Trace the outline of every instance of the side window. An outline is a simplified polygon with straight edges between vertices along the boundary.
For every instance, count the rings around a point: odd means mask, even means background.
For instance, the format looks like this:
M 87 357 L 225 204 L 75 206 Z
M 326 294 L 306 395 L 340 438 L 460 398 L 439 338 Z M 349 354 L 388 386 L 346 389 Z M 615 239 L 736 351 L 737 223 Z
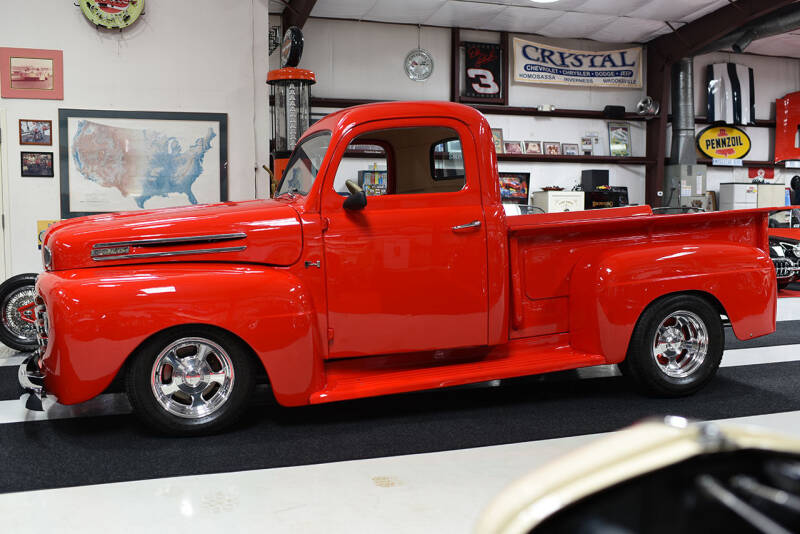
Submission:
M 457 192 L 464 188 L 466 179 L 461 140 L 454 129 L 437 126 L 384 129 L 362 134 L 350 142 L 338 166 L 334 181 L 334 190 L 341 195 L 348 195 L 346 180 L 352 180 L 362 187 L 368 196 Z
M 363 140 L 357 140 L 349 144 L 339 165 L 334 181 L 334 188 L 337 193 L 344 196 L 349 194 L 345 182 L 350 179 L 362 187 L 368 196 L 379 196 L 387 193 L 388 173 L 387 165 L 388 163 L 385 145 Z
M 440 141 L 431 146 L 431 160 L 432 178 L 435 180 L 463 180 L 465 176 L 463 157 L 460 140 L 457 138 Z

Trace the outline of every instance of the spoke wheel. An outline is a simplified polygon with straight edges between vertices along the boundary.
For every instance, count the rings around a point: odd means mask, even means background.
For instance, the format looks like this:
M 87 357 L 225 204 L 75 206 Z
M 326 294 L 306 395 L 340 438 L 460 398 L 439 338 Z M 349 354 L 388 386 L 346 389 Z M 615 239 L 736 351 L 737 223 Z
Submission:
M 203 338 L 182 338 L 167 346 L 157 357 L 153 365 L 151 376 L 151 387 L 156 399 L 166 411 L 180 417 L 197 419 L 212 414 L 227 402 L 233 389 L 235 378 L 233 364 L 227 352 L 214 342 Z
M 249 401 L 254 385 L 257 360 L 242 340 L 223 330 L 203 325 L 193 325 L 172 328 L 154 336 L 143 344 L 132 356 L 126 370 L 125 382 L 127 394 L 135 413 L 147 424 L 161 433 L 187 436 L 217 432 L 233 423 L 241 416 Z
M 634 329 L 625 360 L 619 364 L 620 370 L 644 393 L 659 396 L 674 397 L 692 394 L 703 387 L 713 378 L 721 361 L 724 345 L 724 332 L 719 311 L 708 301 L 699 296 L 678 294 L 664 297 L 654 302 L 643 312 Z
M 38 345 L 37 341 L 34 311 L 35 307 L 34 303 L 36 274 L 30 273 L 13 277 L 5 281 L 0 287 L 0 341 L 12 348 L 21 351 L 31 351 L 36 349 Z
M 669 377 L 676 378 L 687 378 L 701 366 L 707 355 L 709 339 L 708 331 L 702 319 L 691 311 L 679 310 L 666 317 L 657 328 L 653 340 L 652 354 L 660 370 Z

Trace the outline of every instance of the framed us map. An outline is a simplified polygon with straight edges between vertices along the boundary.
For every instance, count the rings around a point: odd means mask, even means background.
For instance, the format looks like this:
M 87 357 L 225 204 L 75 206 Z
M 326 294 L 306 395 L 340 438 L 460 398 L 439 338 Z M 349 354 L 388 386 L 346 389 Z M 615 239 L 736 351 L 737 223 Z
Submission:
M 59 154 L 62 218 L 118 211 L 129 211 L 227 201 L 227 114 L 216 113 L 155 112 L 59 109 Z

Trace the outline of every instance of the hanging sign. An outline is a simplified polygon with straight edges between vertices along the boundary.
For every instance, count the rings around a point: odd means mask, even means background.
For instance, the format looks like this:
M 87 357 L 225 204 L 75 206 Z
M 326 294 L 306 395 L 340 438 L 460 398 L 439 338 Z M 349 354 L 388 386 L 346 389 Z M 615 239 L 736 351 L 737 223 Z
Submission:
M 739 160 L 745 157 L 749 152 L 751 148 L 751 142 L 749 137 L 745 131 L 735 126 L 723 125 L 721 126 L 711 126 L 701 131 L 697 136 L 697 146 L 701 153 L 714 160 Z
M 465 58 L 465 73 L 464 96 L 479 98 L 497 99 L 502 97 L 501 48 L 499 44 L 464 42 Z
M 642 48 L 638 47 L 611 51 L 583 51 L 566 49 L 520 39 L 514 37 L 514 80 L 519 82 L 536 83 L 546 83 L 579 86 L 614 87 L 642 88 Z

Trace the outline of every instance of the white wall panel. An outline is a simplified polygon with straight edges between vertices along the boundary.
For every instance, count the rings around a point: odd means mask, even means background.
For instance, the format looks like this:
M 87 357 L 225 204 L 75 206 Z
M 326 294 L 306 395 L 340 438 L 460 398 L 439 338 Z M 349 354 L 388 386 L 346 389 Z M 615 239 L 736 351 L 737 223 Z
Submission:
M 10 212 L 6 214 L 10 236 L 10 275 L 22 272 L 38 272 L 41 267 L 36 242 L 36 220 L 60 218 L 57 120 L 59 108 L 209 112 L 228 112 L 229 198 L 234 199 L 254 198 L 253 166 L 255 157 L 253 126 L 253 50 L 251 2 L 236 0 L 172 0 L 168 2 L 148 2 L 146 13 L 135 25 L 123 32 L 98 31 L 86 21 L 80 9 L 71 2 L 48 2 L 46 7 L 40 2 L 4 2 L 0 19 L 2 46 L 64 50 L 64 101 L 13 99 L 0 99 L 0 107 L 7 109 L 8 144 L 5 148 L 8 159 L 8 187 L 10 195 Z M 20 178 L 20 149 L 17 143 L 18 122 L 20 118 L 52 120 L 55 129 L 52 150 L 55 156 L 55 178 Z

